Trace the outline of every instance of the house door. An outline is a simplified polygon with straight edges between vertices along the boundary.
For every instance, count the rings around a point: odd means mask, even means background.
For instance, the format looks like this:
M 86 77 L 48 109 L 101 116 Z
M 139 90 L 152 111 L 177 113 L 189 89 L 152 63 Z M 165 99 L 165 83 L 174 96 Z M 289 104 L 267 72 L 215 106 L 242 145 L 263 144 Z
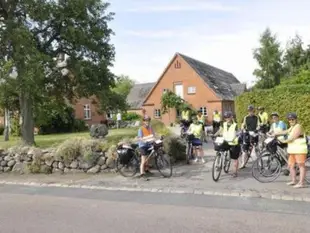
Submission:
M 183 99 L 184 98 L 183 93 L 183 85 L 181 84 L 175 84 L 174 86 L 175 94 L 182 98 Z

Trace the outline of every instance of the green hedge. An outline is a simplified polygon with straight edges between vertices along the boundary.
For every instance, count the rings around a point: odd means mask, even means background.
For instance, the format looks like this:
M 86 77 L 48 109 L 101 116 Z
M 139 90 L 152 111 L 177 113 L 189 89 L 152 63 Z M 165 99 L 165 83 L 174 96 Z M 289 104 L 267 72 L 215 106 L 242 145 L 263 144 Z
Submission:
M 303 126 L 306 132 L 306 133 L 310 133 L 310 85 L 300 84 L 302 85 L 293 85 L 279 86 L 275 88 L 266 90 L 256 90 L 251 92 L 247 92 L 236 98 L 235 105 L 236 110 L 237 120 L 240 124 L 243 120 L 243 118 L 247 113 L 247 106 L 252 104 L 256 107 L 260 106 L 264 106 L 269 115 L 272 112 L 278 112 L 281 119 L 286 121 L 286 114 L 289 112 L 296 112 L 298 115 L 299 121 Z

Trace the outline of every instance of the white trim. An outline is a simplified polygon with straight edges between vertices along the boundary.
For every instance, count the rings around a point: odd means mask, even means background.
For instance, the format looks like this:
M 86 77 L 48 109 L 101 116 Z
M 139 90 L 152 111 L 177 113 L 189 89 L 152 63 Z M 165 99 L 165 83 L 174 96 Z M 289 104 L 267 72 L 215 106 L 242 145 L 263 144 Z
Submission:
M 189 86 L 187 89 L 187 94 L 196 94 L 196 86 Z
M 90 104 L 85 104 L 83 108 L 84 118 L 85 120 L 89 120 L 92 119 L 91 112 L 91 108 Z

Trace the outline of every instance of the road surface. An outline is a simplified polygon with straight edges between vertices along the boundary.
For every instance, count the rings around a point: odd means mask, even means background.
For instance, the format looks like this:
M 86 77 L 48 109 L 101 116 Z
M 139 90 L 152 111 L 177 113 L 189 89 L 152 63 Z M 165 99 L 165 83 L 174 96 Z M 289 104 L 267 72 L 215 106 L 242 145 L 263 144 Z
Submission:
M 81 189 L 43 188 L 9 185 L 1 185 L 0 190 L 0 233 L 84 233 L 93 232 L 118 233 L 122 232 L 131 233 L 184 233 L 188 232 L 195 233 L 241 233 L 245 232 L 258 233 L 290 233 L 309 232 L 310 204 L 303 202 L 275 201 L 264 199 L 254 199 L 181 194 L 169 194 L 134 192 L 118 192 Z

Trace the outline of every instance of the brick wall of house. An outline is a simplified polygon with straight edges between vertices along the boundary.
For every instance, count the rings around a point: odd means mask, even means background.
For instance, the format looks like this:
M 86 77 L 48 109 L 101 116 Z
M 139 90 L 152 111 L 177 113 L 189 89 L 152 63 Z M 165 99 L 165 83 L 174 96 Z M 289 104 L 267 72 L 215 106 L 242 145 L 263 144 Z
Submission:
M 106 113 L 100 114 L 97 112 L 98 108 L 93 102 L 92 98 L 88 99 L 86 98 L 82 98 L 78 100 L 77 100 L 74 107 L 75 109 L 75 115 L 76 119 L 80 119 L 85 121 L 85 123 L 89 125 L 89 126 L 96 123 L 100 123 L 101 120 L 105 120 L 106 118 Z M 89 106 L 90 111 L 87 111 L 88 107 Z M 87 112 L 90 112 L 90 114 L 85 113 Z M 84 108 L 85 106 L 85 110 Z
M 192 104 L 194 108 L 198 109 L 202 107 L 206 108 L 208 116 L 208 121 L 212 121 L 212 114 L 214 110 L 222 111 L 222 102 L 197 74 L 180 56 L 176 56 L 164 74 L 146 100 L 143 106 L 146 110 L 148 115 L 149 115 L 156 119 L 155 111 L 161 109 L 161 97 L 164 92 L 164 89 L 168 89 L 174 91 L 175 84 L 182 83 L 183 85 L 183 99 Z M 172 109 L 171 108 L 170 113 L 162 115 L 158 118 L 166 124 L 175 122 L 176 118 L 176 110 Z M 188 87 L 196 87 L 196 94 L 188 94 Z

